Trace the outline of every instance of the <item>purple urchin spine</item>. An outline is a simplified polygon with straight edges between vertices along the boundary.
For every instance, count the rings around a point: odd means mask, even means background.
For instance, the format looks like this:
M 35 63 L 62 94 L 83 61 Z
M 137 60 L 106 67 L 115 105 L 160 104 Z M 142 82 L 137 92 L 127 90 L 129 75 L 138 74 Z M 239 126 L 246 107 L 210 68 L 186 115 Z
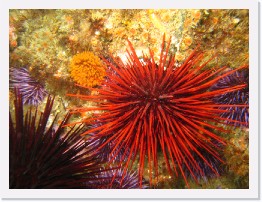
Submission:
M 142 182 L 142 186 L 140 186 L 140 183 L 138 173 L 135 171 L 123 171 L 125 170 L 121 168 L 117 170 L 110 170 L 103 172 L 103 182 L 102 180 L 103 186 L 102 184 L 103 189 L 144 189 L 148 188 L 147 182 L 144 179 Z
M 222 107 L 220 108 L 227 111 L 221 113 L 221 117 L 228 119 L 226 122 L 227 124 L 234 125 L 235 127 L 239 126 L 243 126 L 248 127 L 249 119 L 249 112 L 248 107 L 235 107 L 232 105 L 237 105 L 242 104 L 249 105 L 249 89 L 248 85 L 249 81 L 249 71 L 248 69 L 244 69 L 235 72 L 232 74 L 219 80 L 211 89 L 213 90 L 217 90 L 234 86 L 241 84 L 247 84 L 247 87 L 243 89 L 237 91 L 226 93 L 222 95 L 217 96 L 213 99 L 215 103 L 224 104 L 229 104 L 233 106 L 231 107 Z M 232 120 L 234 121 L 229 121 Z M 232 122 L 235 121 L 237 122 Z
M 88 142 L 90 145 L 91 146 L 97 148 L 101 148 L 95 152 L 98 157 L 104 161 L 113 162 L 122 162 L 124 159 L 124 162 L 127 158 L 127 153 L 128 155 L 130 151 L 129 150 L 125 151 L 125 149 L 118 147 L 114 148 L 115 146 L 116 145 L 112 142 L 108 142 L 107 144 L 108 137 L 101 137 L 97 138 L 96 135 L 96 133 L 93 133 L 89 134 Z M 102 125 L 100 124 L 95 124 L 90 127 L 92 128 L 96 128 Z
M 204 159 L 200 157 L 201 156 L 195 152 L 191 152 L 197 164 L 197 166 L 195 166 L 191 164 L 189 164 L 190 166 L 188 167 L 184 165 L 182 166 L 184 167 L 186 176 L 189 177 L 194 180 L 195 179 L 198 181 L 203 180 L 207 182 L 209 178 L 214 178 L 220 176 L 220 175 L 223 171 L 223 164 L 225 163 L 219 160 L 213 155 L 201 148 L 199 148 L 199 150 L 200 154 L 204 157 Z M 213 141 L 213 145 L 217 148 L 214 149 L 221 151 L 223 149 L 223 145 L 216 141 Z M 194 172 L 189 172 L 191 171 L 188 169 L 190 169 Z M 210 166 L 206 163 L 209 162 Z M 197 167 L 201 169 L 196 169 Z M 194 176 L 191 174 L 194 173 Z M 213 171 L 215 170 L 216 172 Z
M 30 76 L 28 69 L 23 67 L 24 68 L 12 68 L 14 67 L 10 68 L 10 88 L 18 88 L 22 96 L 23 102 L 25 104 L 33 105 L 37 105 L 41 103 L 47 94 L 48 94 L 43 85 Z

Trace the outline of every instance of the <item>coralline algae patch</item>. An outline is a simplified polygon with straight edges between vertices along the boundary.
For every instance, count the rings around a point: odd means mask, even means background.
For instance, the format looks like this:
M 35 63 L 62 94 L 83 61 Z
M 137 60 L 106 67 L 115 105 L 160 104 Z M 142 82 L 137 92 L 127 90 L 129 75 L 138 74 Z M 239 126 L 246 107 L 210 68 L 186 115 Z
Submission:
M 159 55 L 160 51 L 161 37 L 158 37 L 165 33 L 168 37 L 172 36 L 173 48 L 174 53 L 180 45 L 180 40 L 182 36 L 183 17 L 186 13 L 191 11 L 181 10 L 147 10 L 132 10 L 124 12 L 119 10 L 113 13 L 109 17 L 106 22 L 108 33 L 115 43 L 109 46 L 109 51 L 114 53 L 116 52 L 125 52 L 126 40 L 124 39 L 129 39 L 137 48 L 142 50 L 145 52 L 149 48 L 156 54 L 154 55 Z M 155 58 L 156 60 L 159 58 Z
M 241 188 L 242 187 L 248 187 L 249 181 L 248 174 L 249 176 L 249 134 L 247 129 L 243 130 L 237 129 L 235 129 L 235 132 L 233 136 L 229 139 L 227 148 L 224 152 L 225 157 L 227 161 L 227 168 L 230 174 L 235 179 L 235 183 L 239 184 Z
M 106 72 L 101 60 L 91 52 L 85 52 L 77 54 L 72 58 L 70 65 L 70 68 L 71 76 L 74 80 L 78 84 L 85 87 L 93 87 L 100 84 L 103 80 L 106 73 Z
M 172 43 L 170 49 L 172 54 L 176 54 L 176 59 L 178 63 L 182 62 L 198 44 L 209 55 L 214 55 L 218 52 L 221 57 L 217 58 L 223 63 L 221 65 L 228 64 L 232 68 L 238 67 L 241 60 L 241 64 L 248 62 L 248 28 L 247 30 L 248 14 L 246 11 L 216 10 L 200 10 L 196 9 L 186 10 L 162 9 L 152 10 L 97 10 L 10 10 L 10 64 L 13 66 L 30 66 L 33 74 L 40 75 L 44 82 L 48 80 L 47 88 L 51 92 L 58 92 L 66 88 L 56 88 L 57 79 L 67 82 L 70 76 L 69 64 L 72 57 L 79 52 L 90 51 L 99 56 L 102 55 L 107 57 L 110 52 L 114 55 L 120 55 L 125 52 L 126 42 L 128 38 L 140 52 L 147 53 L 149 48 L 158 56 L 159 54 L 162 34 L 166 33 L 167 37 L 172 36 Z M 241 56 L 236 60 L 235 54 Z M 232 27 L 231 31 L 228 31 L 227 27 Z M 155 57 L 156 61 L 160 58 Z
M 15 27 L 11 25 L 9 28 L 9 44 L 11 48 L 15 48 L 17 45 L 17 36 Z
M 248 64 L 249 60 L 249 40 L 248 42 L 249 34 L 249 25 L 248 10 L 244 9 L 241 10 L 234 9 L 230 10 L 203 10 L 201 19 L 197 26 L 190 30 L 190 35 L 194 37 L 195 42 L 200 44 L 202 49 L 209 55 L 218 55 L 217 59 L 213 61 L 210 65 L 215 66 L 218 64 L 227 66 L 233 68 L 235 68 L 244 64 Z

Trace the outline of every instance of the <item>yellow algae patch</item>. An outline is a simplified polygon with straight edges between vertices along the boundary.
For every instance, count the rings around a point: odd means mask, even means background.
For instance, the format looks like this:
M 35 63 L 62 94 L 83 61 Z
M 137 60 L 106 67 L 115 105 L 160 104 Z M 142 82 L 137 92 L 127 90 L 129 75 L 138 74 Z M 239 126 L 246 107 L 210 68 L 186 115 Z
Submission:
M 76 54 L 72 59 L 70 64 L 71 76 L 77 84 L 78 84 L 85 87 L 93 87 L 97 85 L 100 85 L 103 80 L 106 73 L 105 69 L 101 60 L 95 55 L 91 52 L 81 52 L 83 53 Z

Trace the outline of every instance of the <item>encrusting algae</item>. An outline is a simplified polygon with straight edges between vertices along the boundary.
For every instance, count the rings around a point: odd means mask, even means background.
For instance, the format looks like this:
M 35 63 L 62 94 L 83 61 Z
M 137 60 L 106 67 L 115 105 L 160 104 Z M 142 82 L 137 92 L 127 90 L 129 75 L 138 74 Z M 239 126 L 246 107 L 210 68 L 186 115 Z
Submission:
M 95 55 L 91 52 L 86 51 L 78 54 L 74 55 L 71 61 L 70 66 L 71 76 L 77 84 L 78 84 L 85 87 L 93 87 L 100 84 L 103 80 L 106 73 L 105 69 L 101 60 Z

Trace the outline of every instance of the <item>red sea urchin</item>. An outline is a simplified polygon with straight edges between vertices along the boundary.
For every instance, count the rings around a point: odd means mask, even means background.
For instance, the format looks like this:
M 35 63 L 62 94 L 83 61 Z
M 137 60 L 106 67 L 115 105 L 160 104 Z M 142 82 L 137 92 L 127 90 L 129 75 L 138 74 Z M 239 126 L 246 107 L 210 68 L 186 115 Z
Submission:
M 107 74 L 107 78 L 103 83 L 101 89 L 95 89 L 100 93 L 94 96 L 90 95 L 69 95 L 79 97 L 82 99 L 94 101 L 98 103 L 97 107 L 85 109 L 76 109 L 76 112 L 96 110 L 100 110 L 104 112 L 96 115 L 84 122 L 93 124 L 98 126 L 85 132 L 83 135 L 94 134 L 94 139 L 98 139 L 104 137 L 107 139 L 98 149 L 105 147 L 109 143 L 114 145 L 111 151 L 110 155 L 116 155 L 121 152 L 123 161 L 126 171 L 128 167 L 132 167 L 134 163 L 137 159 L 139 164 L 138 172 L 141 185 L 145 164 L 147 163 L 149 174 L 150 185 L 152 181 L 152 174 L 154 171 L 154 176 L 158 176 L 158 165 L 159 151 L 164 157 L 168 170 L 171 175 L 181 173 L 188 186 L 185 168 L 190 172 L 193 178 L 197 181 L 196 175 L 204 175 L 204 172 L 198 163 L 198 159 L 212 170 L 218 176 L 217 170 L 213 168 L 212 163 L 202 153 L 208 153 L 216 159 L 222 162 L 217 147 L 213 142 L 217 142 L 220 144 L 225 144 L 224 140 L 213 131 L 226 131 L 221 127 L 213 125 L 212 122 L 223 123 L 225 119 L 218 115 L 223 111 L 218 107 L 232 107 L 232 105 L 223 105 L 214 103 L 212 98 L 225 92 L 232 92 L 244 88 L 246 85 L 237 85 L 233 87 L 210 91 L 210 87 L 215 84 L 218 80 L 238 70 L 234 70 L 220 75 L 226 67 L 214 71 L 210 69 L 208 71 L 204 68 L 208 61 L 200 65 L 203 54 L 196 49 L 191 54 L 184 62 L 181 66 L 175 66 L 175 59 L 173 55 L 168 58 L 168 53 L 171 39 L 166 44 L 164 35 L 160 57 L 159 64 L 154 61 L 154 54 L 150 50 L 150 57 L 143 56 L 142 60 L 138 58 L 132 45 L 129 41 L 128 61 L 126 65 L 120 60 L 116 60 L 112 63 L 105 60 L 110 70 Z M 244 68 L 244 66 L 237 69 Z

